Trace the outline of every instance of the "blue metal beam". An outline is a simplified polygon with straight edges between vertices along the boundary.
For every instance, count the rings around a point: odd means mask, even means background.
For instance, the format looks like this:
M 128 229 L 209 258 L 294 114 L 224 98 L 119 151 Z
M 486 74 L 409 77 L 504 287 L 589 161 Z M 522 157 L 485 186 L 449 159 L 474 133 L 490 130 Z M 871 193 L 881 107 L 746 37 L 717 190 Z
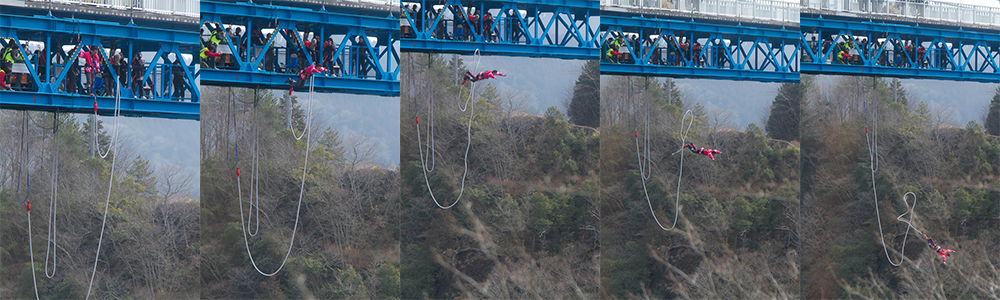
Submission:
M 913 25 L 909 25 L 889 23 L 876 23 L 872 22 L 867 19 L 849 20 L 843 19 L 835 19 L 803 15 L 800 20 L 800 27 L 804 33 L 813 28 L 827 28 L 841 30 L 873 32 L 884 33 L 894 33 L 904 35 L 910 35 L 940 37 L 947 39 L 976 40 L 1000 44 L 1000 36 L 995 33 L 990 33 L 980 32 L 958 28 L 954 29 L 947 29 L 931 27 L 922 27 L 917 24 Z
M 409 13 L 403 15 L 403 39 L 400 45 L 401 51 L 414 52 L 438 52 L 471 55 L 477 52 L 486 55 L 541 57 L 567 59 L 597 59 L 600 55 L 597 33 L 600 11 L 599 0 L 564 0 L 554 1 L 532 0 L 505 0 L 477 1 L 449 0 L 443 1 L 413 0 L 423 8 L 441 4 L 455 17 L 449 20 L 444 19 L 445 13 L 439 13 L 432 19 Z M 471 7 L 480 12 L 489 12 L 495 15 L 492 23 L 476 24 L 471 23 L 466 13 Z
M 341 69 L 337 72 L 315 74 L 314 90 L 320 92 L 350 93 L 389 96 L 399 96 L 399 70 L 397 46 L 399 33 L 399 20 L 389 16 L 368 16 L 343 14 L 325 11 L 293 7 L 264 5 L 249 3 L 232 3 L 213 1 L 201 1 L 203 25 L 213 29 L 219 26 L 243 26 L 248 33 L 264 29 L 273 29 L 275 34 L 261 46 L 253 45 L 248 37 L 243 40 L 244 44 L 235 43 L 225 30 L 220 32 L 223 36 L 219 46 L 228 49 L 233 55 L 233 64 L 219 69 L 204 68 L 200 71 L 202 85 L 234 86 L 254 88 L 288 89 L 285 79 L 296 78 L 295 74 L 274 72 L 261 67 L 268 61 L 268 54 L 281 55 L 290 63 L 292 53 L 297 53 L 298 60 L 305 60 L 307 64 L 317 63 L 301 47 L 300 34 L 305 30 L 323 37 L 334 35 L 344 35 L 340 41 L 334 41 L 335 50 L 329 59 L 325 58 L 324 44 L 317 50 L 321 55 L 320 61 L 329 68 L 335 66 Z M 273 40 L 279 35 L 286 40 L 286 47 L 274 46 Z M 252 49 L 256 55 L 234 55 L 247 52 L 240 49 Z M 366 42 L 370 36 L 378 39 L 376 45 Z M 295 70 L 298 66 L 285 66 Z M 284 54 L 279 54 L 277 50 L 284 50 Z
M 99 36 L 104 38 L 138 40 L 148 43 L 171 43 L 186 44 L 192 47 L 198 43 L 198 33 L 193 31 L 178 31 L 136 26 L 132 24 L 123 25 L 115 23 L 88 20 L 62 19 L 49 16 L 23 16 L 2 14 L 0 18 L 0 37 L 12 37 L 14 31 L 21 32 L 43 32 L 90 36 Z
M 601 75 L 647 76 L 679 78 L 710 79 L 715 79 L 764 82 L 795 82 L 800 80 L 799 74 L 790 72 L 775 72 L 751 70 L 740 70 L 718 69 L 694 67 L 672 66 L 628 64 L 618 64 L 602 62 L 600 68 Z
M 560 7 L 572 9 L 589 10 L 600 10 L 600 2 L 591 0 L 502 0 L 500 1 L 486 1 L 487 7 L 494 8 L 500 7 L 505 3 L 515 4 L 524 6 L 543 7 L 551 8 L 556 7 Z
M 110 97 L 97 97 L 75 94 L 56 94 L 9 91 L 0 91 L 3 109 L 7 109 L 86 114 L 94 113 L 94 101 L 98 103 L 98 115 L 113 116 L 115 99 Z M 121 115 L 132 117 L 146 117 L 199 120 L 200 116 L 200 103 L 173 101 L 163 101 L 128 98 L 122 97 L 121 102 Z
M 251 72 L 232 70 L 205 70 L 201 71 L 201 80 L 204 85 L 213 85 L 233 87 L 277 89 L 287 90 L 290 86 L 284 81 L 297 75 L 268 72 Z M 386 96 L 399 96 L 399 81 L 382 81 L 352 78 L 320 76 L 314 76 L 314 92 L 347 93 Z
M 106 43 L 116 42 L 131 66 L 133 53 L 156 51 L 156 55 L 143 64 L 147 71 L 142 74 L 133 74 L 130 66 L 126 66 L 125 82 L 119 82 L 119 75 L 111 69 L 109 54 L 102 51 L 97 52 L 100 56 L 102 71 L 112 73 L 111 90 L 104 92 L 108 95 L 119 89 L 124 101 L 128 102 L 127 113 L 131 115 L 170 118 L 198 119 L 200 94 L 194 74 L 194 60 L 184 61 L 176 65 L 166 59 L 167 53 L 183 59 L 183 54 L 193 54 L 199 36 L 193 31 L 176 31 L 99 21 L 57 18 L 50 16 L 27 16 L 2 14 L 0 18 L 0 38 L 14 39 L 21 58 L 15 65 L 22 65 L 28 72 L 19 75 L 28 78 L 26 85 L 18 85 L 18 92 L 4 92 L 0 98 L 0 104 L 6 108 L 74 112 L 86 111 L 93 112 L 94 96 L 67 93 L 65 89 L 70 82 L 69 69 L 79 67 L 75 65 L 70 67 L 68 63 L 58 64 L 49 59 L 66 44 L 71 43 L 77 50 L 67 54 L 64 61 L 77 62 L 83 49 L 93 46 L 103 49 L 107 48 Z M 45 46 L 44 52 L 39 55 L 45 58 L 41 65 L 35 60 L 39 58 L 28 52 L 21 46 L 26 41 L 42 42 Z M 184 91 L 191 96 L 185 98 L 172 94 L 174 82 L 170 76 L 176 71 L 181 72 Z M 149 83 L 150 92 L 147 98 L 137 98 L 131 89 L 133 81 Z M 98 112 L 114 111 L 113 98 L 105 96 L 97 96 Z M 24 94 L 30 94 L 32 101 L 26 102 Z M 79 75 L 86 74 L 82 69 Z
M 1000 81 L 1000 34 L 957 28 L 951 29 L 947 28 L 883 22 L 878 24 L 867 19 L 861 19 L 804 14 L 801 19 L 801 31 L 800 46 L 802 53 L 801 69 L 803 73 L 931 79 L 995 83 Z M 851 43 L 850 47 L 862 51 L 851 51 L 850 59 L 841 59 L 838 42 L 847 39 L 869 41 L 861 44 Z M 818 37 L 813 46 L 806 37 L 813 35 Z M 823 41 L 829 41 L 829 46 L 824 50 Z M 912 43 L 913 50 L 903 50 Z
M 301 8 L 273 6 L 249 3 L 236 3 L 213 1 L 201 1 L 201 10 L 202 20 L 210 20 L 216 17 L 240 17 L 265 20 L 323 24 L 328 26 L 361 27 L 367 30 L 378 30 L 399 31 L 399 22 L 396 18 L 343 14 L 325 11 L 318 11 Z
M 648 28 L 681 31 L 689 31 L 710 33 L 714 33 L 723 35 L 760 37 L 793 40 L 798 40 L 800 34 L 797 28 L 781 29 L 755 26 L 750 23 L 745 23 L 737 25 L 732 25 L 719 23 L 693 22 L 689 20 L 680 20 L 657 18 L 636 15 L 628 16 L 601 15 L 601 29 L 616 25 L 627 29 L 634 28 Z
M 1000 82 L 1000 75 L 987 73 L 967 72 L 958 72 L 946 70 L 921 69 L 899 68 L 875 66 L 842 65 L 834 64 L 802 63 L 801 69 L 802 73 L 811 74 L 843 75 L 850 76 L 868 76 L 889 77 L 913 79 L 927 79 L 944 80 L 967 81 L 990 83 Z
M 675 77 L 770 82 L 793 82 L 799 80 L 797 46 L 801 35 L 798 29 L 775 28 L 744 23 L 738 24 L 656 18 L 644 15 L 625 13 L 601 15 L 602 49 L 609 53 L 613 51 L 623 53 L 618 58 L 602 55 L 601 74 Z M 633 36 L 638 35 L 639 43 L 626 42 L 618 49 L 610 49 L 607 43 L 622 33 Z M 692 46 L 695 40 L 703 47 L 696 51 Z M 688 45 L 682 47 L 680 37 L 685 37 Z

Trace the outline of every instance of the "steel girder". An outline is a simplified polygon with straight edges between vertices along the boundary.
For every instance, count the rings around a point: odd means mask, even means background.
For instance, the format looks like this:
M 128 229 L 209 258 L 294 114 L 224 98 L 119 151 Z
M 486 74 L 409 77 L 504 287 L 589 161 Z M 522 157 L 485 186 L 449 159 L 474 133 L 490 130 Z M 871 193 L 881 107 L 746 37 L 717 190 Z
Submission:
M 602 14 L 601 37 L 603 51 L 601 69 L 602 74 L 652 76 L 771 82 L 794 82 L 799 80 L 798 47 L 799 29 L 771 28 L 746 23 L 734 24 L 723 24 L 693 20 L 681 20 L 654 18 L 648 16 Z M 622 59 L 614 60 L 607 56 L 613 46 L 607 43 L 623 33 L 640 37 L 638 43 L 627 42 L 617 51 L 622 53 Z M 697 41 L 702 47 L 697 51 L 689 45 L 681 47 L 680 36 L 689 41 Z
M 483 55 L 493 55 L 571 59 L 598 59 L 600 50 L 597 38 L 600 10 L 599 0 L 574 0 L 552 1 L 530 0 L 507 0 L 487 1 L 447 0 L 439 13 L 434 13 L 432 19 L 425 14 L 404 13 L 401 22 L 405 34 L 400 46 L 404 51 L 450 53 L 472 55 L 478 50 Z M 488 12 L 495 16 L 492 22 L 475 24 L 468 18 L 468 12 L 471 7 L 477 12 Z M 420 8 L 432 7 L 440 1 L 417 0 L 412 2 L 404 1 L 403 5 L 418 4 Z M 445 19 L 445 14 L 450 14 L 451 19 Z
M 852 20 L 848 18 L 827 18 L 817 15 L 803 15 L 801 22 L 802 73 L 930 79 L 984 82 L 1000 82 L 1000 34 L 960 29 L 949 29 L 915 25 L 888 23 L 875 23 L 868 20 Z M 867 40 L 859 47 L 856 43 L 850 47 L 858 50 L 849 50 L 848 54 L 855 54 L 849 59 L 838 59 L 839 48 L 837 42 L 849 39 Z M 817 37 L 815 44 L 809 45 L 813 36 Z M 823 38 L 830 41 L 828 46 L 824 45 Z
M 234 3 L 211 1 L 201 1 L 202 23 L 211 28 L 218 28 L 219 24 L 226 26 L 243 26 L 246 30 L 245 37 L 255 30 L 273 29 L 275 34 L 265 41 L 263 46 L 253 45 L 250 38 L 243 38 L 242 45 L 234 44 L 231 36 L 224 29 L 221 47 L 226 47 L 233 55 L 234 62 L 230 68 L 213 69 L 203 68 L 201 72 L 202 84 L 211 85 L 256 88 L 286 89 L 290 86 L 284 80 L 297 77 L 296 73 L 282 73 L 264 70 L 263 65 L 269 51 L 277 51 L 273 41 L 279 34 L 287 41 L 294 41 L 293 45 L 303 45 L 300 37 L 305 30 L 326 37 L 333 35 L 343 35 L 342 39 L 335 45 L 332 62 L 341 68 L 340 72 L 329 75 L 321 73 L 315 75 L 314 90 L 320 92 L 328 92 L 395 96 L 399 96 L 399 83 L 398 20 L 394 18 L 341 14 L 321 10 L 242 3 Z M 303 54 L 303 47 L 285 46 L 286 62 L 294 52 L 309 65 L 313 64 L 313 56 Z M 324 39 L 320 40 L 319 53 L 324 53 Z M 369 36 L 377 38 L 377 44 L 368 43 Z M 250 56 L 239 49 L 253 49 Z
M 194 60 L 185 60 L 183 54 L 193 54 L 197 40 L 196 31 L 187 32 L 143 27 L 131 23 L 124 25 L 108 22 L 57 18 L 50 16 L 27 16 L 2 14 L 0 18 L 0 39 L 14 40 L 21 60 L 14 64 L 26 70 L 22 76 L 28 76 L 27 84 L 20 86 L 17 91 L 0 91 L 0 103 L 4 108 L 79 113 L 92 113 L 96 110 L 98 114 L 111 115 L 114 111 L 113 91 L 107 91 L 101 96 L 72 94 L 66 92 L 64 87 L 70 83 L 68 63 L 54 63 L 51 58 L 55 54 L 52 45 L 74 45 L 74 51 L 63 53 L 60 46 L 59 54 L 65 54 L 65 62 L 77 61 L 83 48 L 90 46 L 105 48 L 111 43 L 116 43 L 129 60 L 137 53 L 155 51 L 155 55 L 145 64 L 145 73 L 132 75 L 132 68 L 126 66 L 126 82 L 121 82 L 109 63 L 109 54 L 99 50 L 103 71 L 113 74 L 113 90 L 121 90 L 122 115 L 164 118 L 200 119 L 200 95 L 195 74 Z M 131 89 L 133 81 L 149 83 L 149 98 L 137 98 Z M 189 93 L 190 97 L 174 96 L 173 74 L 180 71 L 184 87 L 180 88 Z M 24 46 L 28 42 L 42 42 L 45 46 L 39 54 L 45 57 L 44 63 L 38 64 L 39 57 L 27 51 Z M 168 54 L 174 54 L 181 62 L 176 65 L 169 61 Z M 197 25 L 191 24 L 192 30 Z

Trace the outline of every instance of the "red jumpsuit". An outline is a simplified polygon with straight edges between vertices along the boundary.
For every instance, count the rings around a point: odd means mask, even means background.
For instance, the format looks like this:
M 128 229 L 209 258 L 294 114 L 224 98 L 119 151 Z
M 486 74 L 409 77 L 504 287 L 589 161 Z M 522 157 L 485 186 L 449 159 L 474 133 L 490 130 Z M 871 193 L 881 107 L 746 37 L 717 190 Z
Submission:
M 951 253 L 955 253 L 955 251 L 950 249 L 943 249 L 942 247 L 938 246 L 929 238 L 925 235 L 923 237 L 927 238 L 928 245 L 942 257 L 942 263 L 946 263 L 946 256 L 947 256 Z
M 496 79 L 496 76 L 506 76 L 506 75 L 494 70 L 495 71 L 484 71 L 474 76 L 471 72 L 467 72 L 467 73 L 461 85 L 464 85 L 467 81 L 471 80 L 472 82 L 476 82 L 480 80 L 488 79 L 489 78 Z
M 701 148 L 696 147 L 693 143 L 689 143 L 684 146 L 690 150 L 694 153 L 708 156 L 710 159 L 714 160 L 714 158 L 713 154 L 719 154 L 722 152 L 720 151 L 715 149 Z
M 948 253 L 953 253 L 956 251 L 949 249 L 942 249 L 939 245 L 936 250 L 939 255 L 941 255 L 943 264 L 944 263 L 946 263 L 946 256 L 950 254 Z
M 306 80 L 307 79 L 317 73 L 328 71 L 323 67 L 317 67 L 313 65 L 310 65 L 299 72 L 298 76 L 299 80 L 292 79 L 288 79 L 286 82 L 290 83 L 289 96 L 297 85 L 299 87 L 303 86 Z

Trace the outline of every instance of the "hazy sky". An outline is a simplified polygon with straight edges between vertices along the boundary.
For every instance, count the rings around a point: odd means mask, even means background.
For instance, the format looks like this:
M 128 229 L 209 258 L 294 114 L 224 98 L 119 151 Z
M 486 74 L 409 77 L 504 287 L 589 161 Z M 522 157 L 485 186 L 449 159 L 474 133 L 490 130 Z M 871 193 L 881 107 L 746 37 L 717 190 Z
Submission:
M 761 121 L 764 116 L 765 109 L 769 108 L 780 85 L 779 83 L 767 83 L 744 81 L 714 80 L 699 79 L 674 79 L 685 100 L 698 102 L 705 106 L 706 112 L 710 112 L 714 109 L 721 109 L 732 114 L 732 126 L 738 130 L 744 130 L 749 123 L 756 123 L 762 127 Z
M 368 138 L 376 142 L 378 151 L 377 160 L 386 167 L 394 168 L 398 166 L 400 154 L 399 149 L 399 141 L 400 127 L 399 120 L 400 106 L 399 97 L 386 97 L 330 93 L 315 93 L 313 98 L 317 101 L 314 107 L 313 118 L 325 125 L 337 131 L 346 144 L 353 136 Z M 308 99 L 308 93 L 302 92 L 295 92 L 296 97 L 301 101 Z M 283 91 L 276 91 L 278 98 L 283 97 Z
M 124 145 L 134 148 L 137 154 L 149 161 L 151 166 L 158 170 L 167 165 L 174 165 L 183 168 L 184 175 L 191 177 L 191 198 L 199 200 L 200 190 L 200 130 L 199 121 L 150 118 L 140 118 L 120 117 L 120 123 L 121 129 L 119 137 Z M 114 118 L 101 116 L 99 118 L 108 134 L 113 132 Z M 75 114 L 78 121 L 82 123 L 91 115 L 83 114 Z M 106 145 L 102 145 L 100 149 L 105 149 Z
M 565 113 L 564 101 L 571 95 L 572 88 L 580 74 L 586 60 L 568 60 L 548 58 L 507 57 L 503 56 L 482 56 L 478 71 L 491 70 L 495 69 L 508 76 L 488 81 L 502 91 L 506 89 L 523 91 L 528 97 L 527 112 L 541 116 L 549 106 L 555 106 Z M 474 69 L 476 65 L 476 60 L 474 56 L 461 56 L 468 69 Z

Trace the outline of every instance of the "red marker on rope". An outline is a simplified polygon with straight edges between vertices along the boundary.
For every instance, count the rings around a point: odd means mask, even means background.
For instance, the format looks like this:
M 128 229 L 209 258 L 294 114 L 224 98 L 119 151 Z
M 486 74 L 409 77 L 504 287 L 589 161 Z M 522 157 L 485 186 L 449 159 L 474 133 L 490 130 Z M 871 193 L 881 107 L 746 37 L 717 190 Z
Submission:
M 637 132 L 638 131 L 633 132 L 635 133 L 635 138 L 637 138 L 638 137 Z
M 27 210 L 27 212 L 30 212 L 30 201 L 25 202 L 28 204 L 26 204 Z
M 240 172 L 238 166 L 236 169 L 236 174 L 238 178 L 240 176 Z
M 868 131 L 868 129 L 866 126 L 865 128 L 865 132 L 867 135 Z
M 417 124 L 419 124 L 419 117 L 415 117 L 416 123 Z
M 95 97 L 94 106 L 94 113 L 97 114 L 98 106 L 98 104 L 96 99 Z

